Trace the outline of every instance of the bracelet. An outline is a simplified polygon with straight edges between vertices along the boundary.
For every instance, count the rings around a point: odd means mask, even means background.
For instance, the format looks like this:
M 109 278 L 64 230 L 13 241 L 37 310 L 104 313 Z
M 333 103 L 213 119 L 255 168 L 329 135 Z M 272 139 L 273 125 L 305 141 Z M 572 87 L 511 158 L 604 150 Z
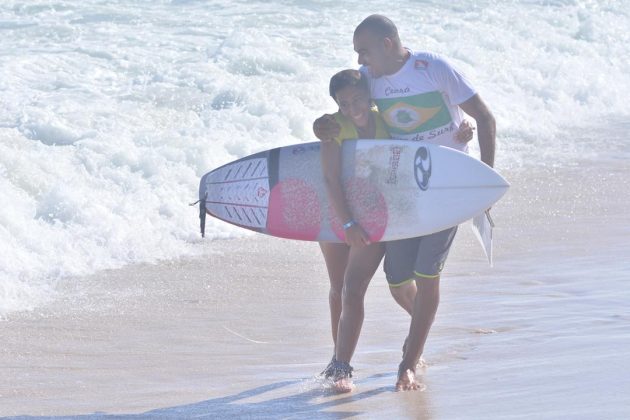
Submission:
M 351 220 L 349 221 L 343 225 L 343 227 L 344 231 L 357 224 L 357 222 L 353 220 Z

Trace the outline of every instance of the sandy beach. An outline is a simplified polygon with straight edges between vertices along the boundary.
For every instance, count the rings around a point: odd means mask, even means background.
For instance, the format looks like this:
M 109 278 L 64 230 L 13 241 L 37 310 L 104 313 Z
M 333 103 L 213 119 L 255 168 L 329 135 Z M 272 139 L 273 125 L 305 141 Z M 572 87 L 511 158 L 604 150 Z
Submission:
M 627 241 L 630 228 L 626 212 L 630 171 L 623 160 L 610 160 L 606 165 L 583 162 L 572 167 L 524 169 L 505 174 L 513 185 L 507 196 L 493 209 L 495 221 L 495 268 L 489 268 L 468 226 L 461 229 L 444 274 L 442 302 L 424 354 L 429 366 L 422 371 L 423 392 L 394 393 L 395 373 L 409 319 L 390 297 L 380 269 L 367 292 L 365 325 L 354 359 L 357 389 L 350 395 L 333 395 L 316 376 L 332 354 L 327 305 L 327 283 L 323 261 L 315 243 L 287 241 L 255 234 L 245 239 L 204 241 L 205 257 L 152 265 L 138 265 L 65 282 L 63 298 L 35 311 L 11 314 L 0 322 L 2 364 L 0 368 L 0 416 L 119 418 L 383 418 L 621 418 L 630 415 L 629 297 L 630 266 Z
M 626 2 L 516 0 L 511 2 L 402 0 L 394 8 L 389 0 L 331 2 L 281 1 L 171 0 L 147 2 L 124 0 L 101 1 L 5 0 L 0 8 L 0 418 L 23 419 L 337 418 L 436 419 L 630 419 L 630 168 L 629 162 L 630 16 Z M 380 268 L 367 291 L 365 321 L 354 359 L 356 392 L 336 396 L 318 376 L 333 354 L 328 305 L 328 279 L 318 245 L 258 235 L 210 218 L 204 240 L 198 234 L 198 209 L 187 205 L 197 199 L 200 179 L 206 172 L 237 159 L 277 147 L 314 141 L 313 120 L 339 108 L 329 95 L 329 78 L 344 68 L 358 68 L 353 36 L 356 25 L 372 13 L 384 13 L 396 23 L 404 47 L 439 54 L 471 82 L 498 122 L 496 168 L 513 186 L 494 208 L 494 267 L 490 267 L 468 224 L 461 226 L 442 278 L 440 307 L 425 349 L 421 392 L 396 393 L 393 385 L 410 317 L 393 302 Z M 477 140 L 471 143 L 471 156 L 480 157 Z M 457 98 L 442 91 L 448 102 Z

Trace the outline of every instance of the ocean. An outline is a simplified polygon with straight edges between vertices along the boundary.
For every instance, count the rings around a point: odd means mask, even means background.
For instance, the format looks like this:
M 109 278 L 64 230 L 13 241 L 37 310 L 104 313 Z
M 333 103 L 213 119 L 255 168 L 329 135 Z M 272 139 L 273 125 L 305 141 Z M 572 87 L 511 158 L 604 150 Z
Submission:
M 313 118 L 336 109 L 326 90 L 329 77 L 340 69 L 358 67 L 351 43 L 353 29 L 368 13 L 385 13 L 397 23 L 405 45 L 415 50 L 429 50 L 444 55 L 472 80 L 498 120 L 497 169 L 571 165 L 581 159 L 628 158 L 625 135 L 629 117 L 630 16 L 623 1 L 468 1 L 450 5 L 432 1 L 403 1 L 392 11 L 389 2 L 279 1 L 35 1 L 4 1 L 0 7 L 0 285 L 0 315 L 33 308 L 56 297 L 59 283 L 103 270 L 135 263 L 171 260 L 200 254 L 196 210 L 186 205 L 195 200 L 200 175 L 231 160 L 272 147 L 315 140 L 311 129 Z M 210 219 L 207 240 L 244 236 L 245 232 Z
M 107 417 L 111 415 L 172 418 L 188 417 L 317 418 L 621 418 L 630 415 L 628 374 L 630 249 L 628 134 L 630 127 L 630 9 L 625 1 L 556 0 L 470 1 L 373 1 L 83 0 L 5 0 L 0 6 L 0 334 L 3 338 L 0 395 L 0 415 Z M 446 269 L 441 307 L 426 348 L 425 392 L 397 394 L 391 389 L 409 319 L 391 300 L 380 269 L 368 291 L 365 325 L 354 360 L 359 391 L 348 397 L 330 396 L 313 377 L 326 365 L 332 351 L 327 303 L 328 282 L 318 245 L 263 237 L 208 217 L 205 240 L 200 237 L 196 200 L 200 176 L 220 165 L 277 146 L 313 141 L 312 120 L 337 108 L 327 93 L 329 78 L 339 70 L 358 67 L 352 44 L 353 27 L 371 13 L 385 14 L 397 24 L 405 47 L 442 54 L 470 79 L 497 119 L 497 168 L 513 186 L 493 210 L 495 222 L 495 267 L 490 269 L 468 229 L 461 229 Z M 479 155 L 474 140 L 470 152 Z
M 629 117 L 630 17 L 622 2 L 557 1 L 469 2 L 449 6 L 436 2 L 403 2 L 392 12 L 388 2 L 281 1 L 277 2 L 199 1 L 5 1 L 0 8 L 0 179 L 3 203 L 0 210 L 0 314 L 33 308 L 55 296 L 56 284 L 65 279 L 134 263 L 175 259 L 200 253 L 195 209 L 186 205 L 194 201 L 200 176 L 223 163 L 272 147 L 315 140 L 311 130 L 313 118 L 336 107 L 327 94 L 327 80 L 338 70 L 357 67 L 351 33 L 361 19 L 372 12 L 385 13 L 398 24 L 404 44 L 415 50 L 430 50 L 444 55 L 472 80 L 498 120 L 497 168 L 572 164 L 577 160 L 609 153 L 628 155 L 625 138 L 608 135 Z M 208 240 L 239 236 L 246 233 L 219 222 L 209 221 Z

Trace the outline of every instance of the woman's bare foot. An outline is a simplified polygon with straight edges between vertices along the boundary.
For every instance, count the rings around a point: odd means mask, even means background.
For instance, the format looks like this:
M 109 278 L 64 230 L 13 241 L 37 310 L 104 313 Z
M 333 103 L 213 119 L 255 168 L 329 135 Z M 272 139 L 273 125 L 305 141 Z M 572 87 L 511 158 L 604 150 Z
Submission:
M 338 393 L 346 393 L 354 391 L 355 386 L 352 379 L 353 368 L 346 362 L 337 361 L 333 356 L 333 359 L 327 368 L 322 373 L 324 377 L 332 381 L 332 389 Z
M 335 355 L 333 355 L 332 359 L 326 367 L 319 375 L 322 376 L 327 379 L 333 375 L 333 366 L 336 361 Z
M 347 393 L 352 392 L 355 388 L 355 386 L 351 378 L 348 377 L 344 377 L 334 381 L 332 387 L 335 392 L 340 393 Z

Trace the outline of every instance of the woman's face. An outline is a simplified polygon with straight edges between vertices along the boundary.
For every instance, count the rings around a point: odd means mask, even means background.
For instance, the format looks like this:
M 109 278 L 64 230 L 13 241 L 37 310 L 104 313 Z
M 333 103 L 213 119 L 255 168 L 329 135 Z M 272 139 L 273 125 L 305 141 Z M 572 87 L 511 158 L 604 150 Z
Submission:
M 368 126 L 369 122 L 371 106 L 371 101 L 368 92 L 356 86 L 347 86 L 336 92 L 336 102 L 338 103 L 340 112 L 347 118 L 351 120 L 357 127 L 363 128 Z

